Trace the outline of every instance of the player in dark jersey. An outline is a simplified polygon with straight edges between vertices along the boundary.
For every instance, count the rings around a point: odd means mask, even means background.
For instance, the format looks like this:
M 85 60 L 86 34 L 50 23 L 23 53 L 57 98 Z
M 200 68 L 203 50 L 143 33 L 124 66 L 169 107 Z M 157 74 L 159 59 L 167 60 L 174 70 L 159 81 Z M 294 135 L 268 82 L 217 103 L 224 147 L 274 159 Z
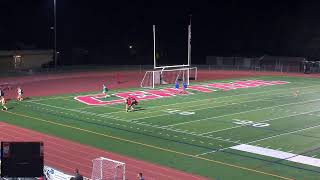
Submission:
M 183 82 L 183 89 L 181 93 L 186 94 L 188 92 L 186 90 L 188 85 L 187 84 L 186 82 Z
M 103 88 L 102 93 L 105 94 L 106 99 L 107 97 L 111 97 L 107 94 L 109 90 L 105 84 L 103 84 Z

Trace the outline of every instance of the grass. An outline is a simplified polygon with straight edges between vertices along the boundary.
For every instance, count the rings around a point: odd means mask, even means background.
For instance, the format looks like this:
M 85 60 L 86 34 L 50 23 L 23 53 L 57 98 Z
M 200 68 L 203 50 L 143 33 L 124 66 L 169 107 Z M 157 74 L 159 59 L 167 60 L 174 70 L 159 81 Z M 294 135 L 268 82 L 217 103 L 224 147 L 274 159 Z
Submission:
M 7 105 L 11 109 L 7 112 L 0 112 L 1 120 L 6 122 L 93 146 L 110 151 L 126 155 L 215 179 L 237 179 L 241 180 L 254 179 L 264 180 L 269 179 L 317 179 L 320 174 L 320 168 L 279 159 L 236 150 L 229 148 L 241 144 L 247 144 L 312 157 L 319 156 L 320 120 L 320 85 L 318 79 L 293 77 L 259 77 L 253 79 L 290 81 L 289 84 L 225 91 L 216 91 L 212 93 L 203 93 L 195 92 L 191 95 L 185 96 L 180 96 L 140 102 L 141 111 L 126 113 L 123 104 L 107 106 L 89 106 L 78 102 L 73 99 L 74 95 L 33 98 L 19 103 L 13 102 Z M 263 127 L 255 127 L 251 125 L 264 122 L 270 125 Z M 236 124 L 241 120 L 252 121 L 251 124 L 243 125 Z M 301 92 L 300 96 L 294 98 L 293 94 L 298 88 Z M 181 112 L 192 112 L 190 116 Z M 235 80 L 223 80 L 229 82 Z

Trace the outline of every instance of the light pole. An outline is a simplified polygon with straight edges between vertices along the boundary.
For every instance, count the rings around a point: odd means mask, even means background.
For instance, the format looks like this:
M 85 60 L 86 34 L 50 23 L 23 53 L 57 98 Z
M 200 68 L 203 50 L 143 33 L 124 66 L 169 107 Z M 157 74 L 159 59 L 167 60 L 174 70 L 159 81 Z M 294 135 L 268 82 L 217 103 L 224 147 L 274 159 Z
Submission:
M 57 43 L 56 34 L 57 36 L 56 31 L 56 27 L 57 29 L 56 24 L 56 0 L 54 0 L 54 63 L 56 68 L 57 66 Z

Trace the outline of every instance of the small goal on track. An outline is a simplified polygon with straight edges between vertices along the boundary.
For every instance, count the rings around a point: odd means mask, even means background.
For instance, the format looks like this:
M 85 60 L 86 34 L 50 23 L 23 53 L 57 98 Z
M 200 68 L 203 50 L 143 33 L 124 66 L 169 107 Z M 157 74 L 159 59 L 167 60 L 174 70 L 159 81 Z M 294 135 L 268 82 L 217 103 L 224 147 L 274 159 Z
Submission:
M 92 160 L 93 164 L 92 173 L 92 180 L 125 180 L 125 163 L 118 161 L 102 157 L 100 157 Z

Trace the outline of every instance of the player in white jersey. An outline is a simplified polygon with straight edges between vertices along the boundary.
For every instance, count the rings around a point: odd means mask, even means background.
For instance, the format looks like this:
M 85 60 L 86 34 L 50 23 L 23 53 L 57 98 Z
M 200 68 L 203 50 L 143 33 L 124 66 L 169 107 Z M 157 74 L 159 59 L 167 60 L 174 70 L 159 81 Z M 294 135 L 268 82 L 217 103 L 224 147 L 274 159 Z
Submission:
M 18 101 L 22 101 L 23 99 L 23 93 L 24 93 L 22 88 L 20 87 L 18 87 L 17 90 L 17 95 L 18 93 L 17 99 Z

